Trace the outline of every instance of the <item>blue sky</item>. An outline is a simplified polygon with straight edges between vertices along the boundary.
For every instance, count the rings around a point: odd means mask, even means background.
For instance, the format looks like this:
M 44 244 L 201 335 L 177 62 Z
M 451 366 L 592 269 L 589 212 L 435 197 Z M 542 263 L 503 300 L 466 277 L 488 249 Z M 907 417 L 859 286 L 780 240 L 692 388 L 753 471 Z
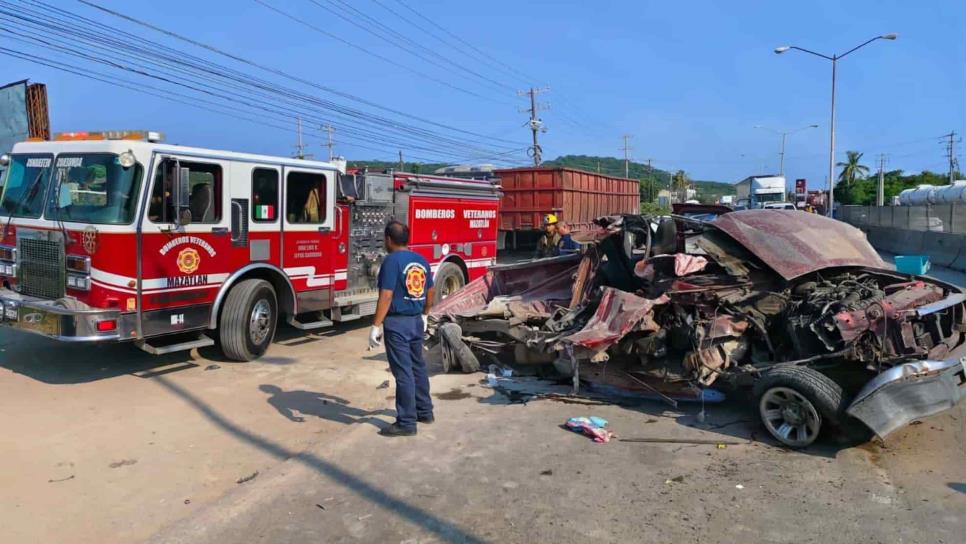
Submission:
M 408 68 L 392 65 L 278 15 L 251 0 L 137 2 L 97 0 L 104 5 L 266 65 L 418 117 L 525 146 L 529 140 L 522 100 L 513 91 L 531 84 L 551 88 L 539 98 L 551 107 L 541 115 L 549 130 L 541 139 L 546 159 L 569 153 L 620 156 L 621 134 L 634 134 L 632 158 L 666 169 L 685 169 L 693 178 L 735 181 L 762 170 L 777 171 L 779 137 L 753 126 L 780 128 L 821 125 L 788 138 L 785 168 L 788 179 L 805 177 L 814 188 L 823 184 L 827 167 L 830 62 L 800 53 L 773 54 L 776 45 L 796 45 L 826 53 L 840 53 L 875 35 L 898 32 L 898 41 L 878 41 L 839 62 L 837 151 L 856 149 L 866 153 L 865 164 L 872 166 L 879 152 L 890 154 L 888 168 L 944 170 L 945 166 L 939 134 L 966 129 L 962 96 L 966 81 L 962 29 L 966 27 L 966 6 L 959 2 L 704 2 L 532 1 L 446 2 L 439 0 L 404 0 L 407 4 L 500 62 L 485 63 L 462 53 L 451 37 L 445 43 L 387 11 L 384 6 L 415 19 L 397 0 L 341 0 L 436 53 L 417 58 L 306 0 L 264 1 L 305 21 Z M 169 142 L 288 155 L 295 141 L 295 131 L 266 127 L 70 75 L 0 55 L 0 71 L 9 82 L 25 78 L 48 83 L 54 129 L 149 128 L 166 132 Z M 68 0 L 50 3 L 198 55 L 203 52 Z M 351 139 L 336 124 L 337 151 L 351 159 L 394 158 L 396 147 Z M 322 97 L 322 92 L 219 58 L 219 61 Z M 0 45 L 47 55 L 41 48 L 12 41 L 0 31 Z M 311 152 L 323 157 L 319 135 L 306 137 Z M 430 80 L 426 75 L 484 96 L 477 98 Z M 342 10 L 338 0 L 316 0 L 318 4 Z M 420 152 L 403 149 L 405 155 L 420 156 Z

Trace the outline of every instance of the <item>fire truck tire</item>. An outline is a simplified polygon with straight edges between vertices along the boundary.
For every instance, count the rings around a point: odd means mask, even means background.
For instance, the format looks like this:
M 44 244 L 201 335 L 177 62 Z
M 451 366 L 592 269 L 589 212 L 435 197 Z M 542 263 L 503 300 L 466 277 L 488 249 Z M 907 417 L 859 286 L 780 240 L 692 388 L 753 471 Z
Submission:
M 439 303 L 447 297 L 462 288 L 466 283 L 465 278 L 461 269 L 457 264 L 450 262 L 444 262 L 438 269 L 435 275 L 434 280 L 435 293 L 434 298 L 434 303 Z
M 247 279 L 239 282 L 228 291 L 219 321 L 219 336 L 221 348 L 227 358 L 239 361 L 251 361 L 263 355 L 274 338 L 278 319 L 278 306 L 275 291 L 269 282 L 258 279 Z

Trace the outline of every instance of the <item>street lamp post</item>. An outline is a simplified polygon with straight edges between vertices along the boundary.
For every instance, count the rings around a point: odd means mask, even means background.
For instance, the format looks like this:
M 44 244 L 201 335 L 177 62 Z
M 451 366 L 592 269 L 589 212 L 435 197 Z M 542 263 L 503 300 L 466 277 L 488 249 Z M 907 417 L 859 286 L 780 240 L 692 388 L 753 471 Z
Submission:
M 796 46 L 780 46 L 773 51 L 777 54 L 781 54 L 793 49 L 814 55 L 831 61 L 832 67 L 831 102 L 829 163 L 827 188 L 828 192 L 828 204 L 827 215 L 832 218 L 834 201 L 834 189 L 835 141 L 835 99 L 836 79 L 837 61 L 857 50 L 877 40 L 894 40 L 898 37 L 896 33 L 889 33 L 872 38 L 842 54 L 830 56 Z
M 818 124 L 812 124 L 791 130 L 786 130 L 782 131 L 759 125 L 755 125 L 755 128 L 766 130 L 781 136 L 781 143 L 779 156 L 780 162 L 779 175 L 784 176 L 783 166 L 785 151 L 786 136 L 811 128 L 817 128 Z

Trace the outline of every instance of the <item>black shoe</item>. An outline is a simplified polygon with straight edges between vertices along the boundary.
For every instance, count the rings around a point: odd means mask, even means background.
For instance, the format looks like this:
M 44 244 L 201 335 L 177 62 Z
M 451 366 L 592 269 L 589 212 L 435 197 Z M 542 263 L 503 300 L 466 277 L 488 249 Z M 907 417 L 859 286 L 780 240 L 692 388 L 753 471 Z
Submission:
M 389 437 L 406 436 L 412 436 L 418 434 L 415 428 L 410 429 L 399 426 L 396 422 L 389 426 L 380 430 L 378 434 Z
M 433 415 L 430 415 L 426 416 L 422 416 L 417 418 L 417 422 L 419 423 L 426 424 L 430 424 L 434 423 L 435 419 Z

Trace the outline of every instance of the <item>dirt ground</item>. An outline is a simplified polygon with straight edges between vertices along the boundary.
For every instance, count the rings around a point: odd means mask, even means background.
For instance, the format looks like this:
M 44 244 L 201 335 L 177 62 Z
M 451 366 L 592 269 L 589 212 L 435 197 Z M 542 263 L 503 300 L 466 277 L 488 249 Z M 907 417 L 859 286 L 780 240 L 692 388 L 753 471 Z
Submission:
M 964 406 L 896 432 L 883 444 L 844 445 L 828 441 L 800 453 L 774 447 L 749 407 L 737 401 L 706 407 L 707 420 L 699 424 L 695 404 L 672 409 L 653 401 L 634 406 L 590 406 L 543 400 L 518 405 L 480 383 L 481 375 L 436 375 L 432 379 L 439 421 L 413 438 L 385 440 L 375 430 L 392 420 L 393 392 L 383 353 L 364 351 L 368 322 L 311 335 L 284 329 L 265 359 L 243 364 L 224 361 L 212 350 L 154 358 L 129 346 L 70 346 L 0 330 L 0 487 L 0 542 L 116 543 L 155 542 L 523 542 L 530 541 L 599 542 L 961 542 L 966 530 L 966 416 Z M 569 416 L 605 416 L 620 437 L 686 437 L 741 442 L 726 446 L 619 442 L 596 444 L 560 427 Z
M 142 541 L 163 526 L 197 511 L 257 473 L 256 480 L 272 467 L 314 444 L 337 440 L 354 425 L 377 429 L 366 422 L 392 408 L 385 355 L 364 352 L 366 323 L 352 328 L 340 327 L 319 335 L 308 335 L 284 329 L 266 357 L 255 363 L 224 362 L 213 349 L 156 358 L 129 346 L 71 346 L 0 329 L 0 464 L 0 542 L 125 543 Z M 263 436 L 271 448 L 250 442 L 249 436 Z
M 697 405 L 668 409 L 654 402 L 630 407 L 577 405 L 544 400 L 515 405 L 480 382 L 479 376 L 446 375 L 433 378 L 438 420 L 411 438 L 383 439 L 366 428 L 357 428 L 338 443 L 321 445 L 282 465 L 268 477 L 236 489 L 216 505 L 158 534 L 152 543 L 444 542 L 773 542 L 777 543 L 960 542 L 966 528 L 966 432 L 966 412 L 963 407 L 895 434 L 885 444 L 848 447 L 827 443 L 798 453 L 777 447 L 764 437 L 751 409 L 735 403 L 706 407 L 705 423 L 696 422 Z M 620 437 L 696 438 L 739 443 L 728 445 L 649 444 L 614 441 L 602 445 L 560 427 L 569 416 L 604 416 Z

